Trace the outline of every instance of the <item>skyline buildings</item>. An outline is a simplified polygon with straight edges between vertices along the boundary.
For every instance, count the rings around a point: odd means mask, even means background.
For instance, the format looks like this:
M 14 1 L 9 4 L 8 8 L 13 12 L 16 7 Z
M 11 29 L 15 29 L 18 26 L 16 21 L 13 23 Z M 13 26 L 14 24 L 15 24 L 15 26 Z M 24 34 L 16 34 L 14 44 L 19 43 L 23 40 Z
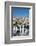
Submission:
M 24 36 L 29 35 L 29 9 L 31 8 L 26 8 L 16 7 L 12 7 L 14 8 L 10 11 L 14 11 L 12 12 L 13 14 L 12 13 L 13 16 L 13 36 Z

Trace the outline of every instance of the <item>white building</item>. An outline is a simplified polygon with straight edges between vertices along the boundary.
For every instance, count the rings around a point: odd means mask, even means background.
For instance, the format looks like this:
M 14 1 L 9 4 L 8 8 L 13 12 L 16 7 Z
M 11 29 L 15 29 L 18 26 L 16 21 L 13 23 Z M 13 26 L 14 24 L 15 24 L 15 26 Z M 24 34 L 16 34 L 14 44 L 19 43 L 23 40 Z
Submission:
M 23 18 L 19 17 L 21 18 L 17 17 L 13 17 L 13 24 L 15 24 L 15 23 L 19 18 L 19 22 L 22 22 L 22 27 L 21 29 L 21 25 L 18 24 L 19 28 L 19 29 L 16 27 L 18 26 L 13 26 L 13 32 L 16 33 L 17 31 L 18 29 L 19 30 L 21 35 L 22 35 L 26 34 L 28 30 L 26 28 L 25 34 L 24 31 L 24 24 L 25 22 L 28 26 L 29 21 L 29 17 L 21 17 Z M 22 34 L 21 32 L 22 29 Z M 28 23 L 27 24 L 27 22 L 28 22 Z

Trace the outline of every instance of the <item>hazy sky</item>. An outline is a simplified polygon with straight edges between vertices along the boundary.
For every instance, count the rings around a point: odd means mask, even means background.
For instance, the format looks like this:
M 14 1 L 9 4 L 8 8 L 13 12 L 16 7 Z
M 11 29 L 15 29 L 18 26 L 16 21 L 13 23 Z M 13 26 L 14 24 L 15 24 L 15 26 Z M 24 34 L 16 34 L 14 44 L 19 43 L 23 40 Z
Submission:
M 13 7 L 13 16 L 29 16 L 29 9 L 31 8 L 23 7 L 25 8 L 21 7 L 23 8 L 19 7 Z M 12 10 L 11 9 L 11 11 L 12 11 Z

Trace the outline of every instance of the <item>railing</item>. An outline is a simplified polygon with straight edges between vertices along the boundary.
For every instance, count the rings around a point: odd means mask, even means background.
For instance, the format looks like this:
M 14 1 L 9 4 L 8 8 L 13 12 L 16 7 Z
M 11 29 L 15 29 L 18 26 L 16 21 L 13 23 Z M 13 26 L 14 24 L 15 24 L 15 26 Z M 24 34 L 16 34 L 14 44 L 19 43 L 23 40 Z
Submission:
M 20 35 L 20 36 L 24 35 L 28 35 L 29 33 L 29 25 L 25 26 L 26 25 L 19 25 L 17 26 L 13 26 L 13 34 Z

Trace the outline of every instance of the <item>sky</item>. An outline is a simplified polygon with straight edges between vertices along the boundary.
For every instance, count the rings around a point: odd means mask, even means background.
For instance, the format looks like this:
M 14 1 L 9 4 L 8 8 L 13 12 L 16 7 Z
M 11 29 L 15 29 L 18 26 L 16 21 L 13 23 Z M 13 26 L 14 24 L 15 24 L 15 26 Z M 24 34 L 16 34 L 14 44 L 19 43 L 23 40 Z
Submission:
M 23 7 L 25 8 L 21 7 L 14 7 L 12 8 L 13 10 L 13 16 L 29 16 L 29 9 L 31 8 Z

